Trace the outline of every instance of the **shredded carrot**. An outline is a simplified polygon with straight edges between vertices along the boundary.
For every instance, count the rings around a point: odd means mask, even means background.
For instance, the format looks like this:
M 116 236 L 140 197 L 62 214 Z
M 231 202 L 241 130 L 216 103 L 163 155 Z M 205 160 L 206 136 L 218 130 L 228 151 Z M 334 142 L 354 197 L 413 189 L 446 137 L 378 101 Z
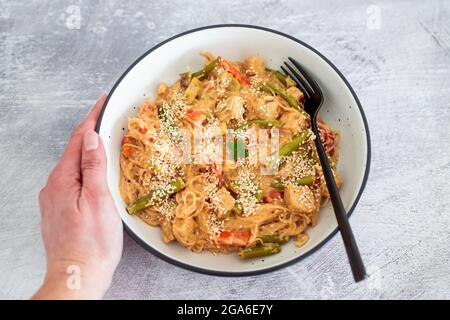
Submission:
M 215 162 L 213 162 L 211 166 L 213 172 L 216 179 L 216 182 L 217 184 L 221 182 L 220 181 L 222 176 L 222 165 Z
M 133 147 L 136 143 L 137 142 L 136 139 L 130 136 L 124 136 L 122 142 L 122 154 L 126 157 L 128 158 L 131 155 Z
M 334 155 L 336 146 L 336 137 L 334 133 L 325 125 L 320 122 L 318 122 L 318 127 L 323 145 L 325 150 L 331 157 Z
M 138 129 L 141 134 L 145 134 L 148 130 L 147 128 L 143 127 L 139 127 L 139 129 Z
M 127 144 L 125 145 L 124 145 L 122 149 L 122 154 L 125 155 L 123 156 L 127 158 L 131 155 L 132 149 L 133 149 L 131 145 Z
M 219 57 L 219 62 L 225 70 L 233 75 L 241 84 L 250 85 L 251 85 L 250 81 L 240 72 L 236 66 L 235 66 L 230 62 L 226 60 L 221 57 Z

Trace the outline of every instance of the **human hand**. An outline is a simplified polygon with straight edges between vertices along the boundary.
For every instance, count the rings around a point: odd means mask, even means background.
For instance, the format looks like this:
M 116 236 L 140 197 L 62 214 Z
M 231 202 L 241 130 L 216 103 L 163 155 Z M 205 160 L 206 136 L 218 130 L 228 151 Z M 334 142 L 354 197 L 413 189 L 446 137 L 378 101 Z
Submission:
M 42 234 L 47 260 L 47 271 L 43 286 L 39 290 L 32 298 L 36 299 L 92 299 L 101 298 L 108 288 L 121 256 L 123 241 L 122 223 L 107 185 L 106 172 L 106 157 L 102 140 L 94 130 L 99 115 L 106 98 L 102 96 L 85 120 L 74 132 L 60 160 L 49 176 L 46 186 L 41 191 L 39 195 L 39 201 L 42 220 L 41 224 Z

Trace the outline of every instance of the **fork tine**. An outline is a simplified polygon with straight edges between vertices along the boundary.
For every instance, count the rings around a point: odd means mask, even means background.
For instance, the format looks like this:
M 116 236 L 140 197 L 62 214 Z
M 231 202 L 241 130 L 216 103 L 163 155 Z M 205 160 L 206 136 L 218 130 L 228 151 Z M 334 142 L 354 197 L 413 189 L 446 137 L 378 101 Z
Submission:
M 297 79 L 297 77 L 287 70 L 282 66 L 280 67 L 285 74 L 289 76 L 294 80 L 301 90 L 309 100 L 310 97 L 310 94 L 308 90 L 305 87 L 300 80 Z
M 313 93 L 321 94 L 321 90 L 320 88 L 314 79 L 314 78 L 309 75 L 307 71 L 303 68 L 299 62 L 291 57 L 288 57 L 289 61 L 295 66 L 300 73 L 300 74 L 303 78 L 308 84 L 312 89 Z

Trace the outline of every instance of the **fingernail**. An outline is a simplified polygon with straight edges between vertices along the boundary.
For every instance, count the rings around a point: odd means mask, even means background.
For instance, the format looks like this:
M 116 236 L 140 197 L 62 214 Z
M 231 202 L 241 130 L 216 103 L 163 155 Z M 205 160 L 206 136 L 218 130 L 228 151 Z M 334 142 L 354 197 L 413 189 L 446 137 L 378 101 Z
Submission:
M 87 131 L 84 136 L 83 143 L 85 152 L 86 151 L 90 151 L 95 150 L 97 149 L 99 144 L 98 137 L 97 133 L 93 131 Z

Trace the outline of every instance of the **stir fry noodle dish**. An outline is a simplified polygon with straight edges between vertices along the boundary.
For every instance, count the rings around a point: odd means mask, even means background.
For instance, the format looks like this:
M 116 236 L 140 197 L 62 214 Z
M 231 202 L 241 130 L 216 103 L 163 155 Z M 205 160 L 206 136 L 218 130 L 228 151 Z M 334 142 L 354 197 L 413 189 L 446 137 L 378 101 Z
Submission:
M 312 133 L 310 116 L 304 111 L 304 95 L 293 79 L 281 72 L 268 66 L 261 57 L 251 56 L 242 61 L 232 61 L 220 56 L 216 57 L 208 52 L 201 52 L 205 60 L 204 67 L 197 71 L 181 73 L 177 81 L 171 84 L 160 83 L 154 99 L 145 101 L 141 104 L 135 117 L 128 119 L 128 127 L 123 139 L 120 157 L 120 192 L 130 215 L 135 215 L 149 225 L 161 228 L 161 236 L 166 243 L 175 242 L 194 252 L 208 251 L 225 254 L 235 252 L 243 260 L 279 253 L 283 245 L 292 240 L 299 248 L 308 242 L 307 228 L 317 225 L 320 209 L 330 199 L 316 151 L 315 139 L 321 139 L 331 165 L 338 188 L 343 184 L 337 172 L 339 134 L 322 121 L 318 120 L 319 138 Z

